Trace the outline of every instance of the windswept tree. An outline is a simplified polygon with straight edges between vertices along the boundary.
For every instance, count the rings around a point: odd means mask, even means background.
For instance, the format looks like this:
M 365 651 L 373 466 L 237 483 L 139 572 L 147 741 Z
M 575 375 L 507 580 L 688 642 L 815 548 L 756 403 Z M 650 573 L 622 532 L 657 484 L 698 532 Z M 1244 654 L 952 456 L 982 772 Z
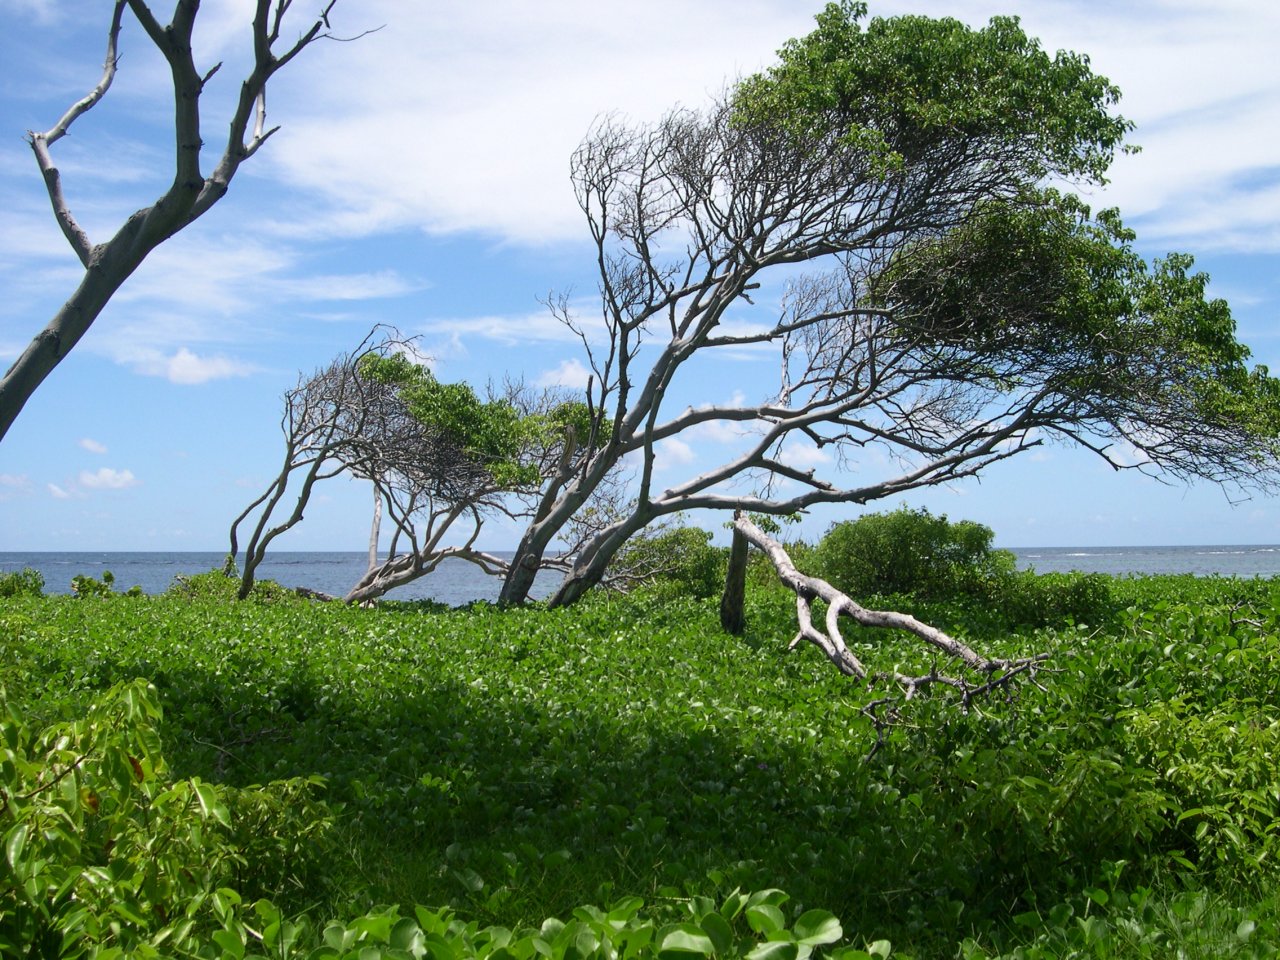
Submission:
M 255 0 L 250 35 L 253 63 L 240 88 L 223 148 L 207 175 L 201 158 L 204 139 L 200 110 L 204 88 L 222 64 L 198 68 L 191 40 L 199 8 L 199 0 L 177 0 L 170 23 L 162 24 L 145 0 L 118 0 L 113 4 L 102 75 L 94 89 L 70 107 L 52 128 L 44 132 L 29 131 L 27 138 L 45 182 L 55 218 L 85 271 L 70 297 L 0 379 L 0 436 L 1 440 L 36 389 L 77 344 L 121 286 L 155 248 L 206 213 L 226 193 L 241 164 L 256 153 L 279 127 L 267 127 L 266 88 L 271 78 L 313 42 L 329 36 L 329 14 L 337 0 L 329 0 L 318 15 L 298 32 L 287 15 L 293 0 Z M 101 100 L 113 82 L 120 58 L 119 39 L 127 10 L 166 59 L 172 79 L 174 106 L 174 154 L 172 183 L 158 199 L 132 214 L 111 238 L 95 244 L 73 213 L 50 148 L 70 132 L 70 127 Z
M 1275 479 L 1280 425 L 1280 386 L 1262 367 L 1251 369 L 1225 302 L 1205 299 L 1206 279 L 1183 254 L 1146 264 L 1114 210 L 1094 214 L 1066 187 L 1100 183 L 1131 125 L 1113 112 L 1119 91 L 1072 52 L 1049 56 L 1008 17 L 976 30 L 954 20 L 914 16 L 867 20 L 863 3 L 827 6 L 814 33 L 786 44 L 775 67 L 735 85 L 706 111 L 677 110 L 652 127 L 601 122 L 573 157 L 572 179 L 596 249 L 605 340 L 595 339 L 562 300 L 554 309 L 580 334 L 593 371 L 589 404 L 599 412 L 599 434 L 570 481 L 548 491 L 521 541 L 501 595 L 506 603 L 522 602 L 548 547 L 622 459 L 635 463 L 637 496 L 627 509 L 583 543 L 553 604 L 570 604 L 598 581 L 625 542 L 652 521 L 682 510 L 740 510 L 779 515 L 826 503 L 859 503 L 963 478 L 1047 441 L 1084 445 L 1112 463 L 1170 477 L 1265 485 Z M 707 364 L 748 347 L 773 350 L 782 371 L 776 389 L 747 402 L 691 408 L 669 400 Z M 660 444 L 712 423 L 736 428 L 742 443 L 717 466 L 660 488 L 654 466 Z M 792 445 L 821 450 L 828 473 L 787 463 Z
M 537 395 L 515 384 L 480 397 L 468 384 L 440 382 L 416 357 L 415 345 L 395 332 L 377 327 L 354 352 L 339 357 L 286 393 L 281 426 L 286 446 L 280 470 L 264 491 L 233 521 L 230 532 L 230 557 L 238 562 L 243 548 L 240 595 L 248 596 L 269 544 L 302 521 L 316 483 L 344 474 L 371 482 L 374 494 L 368 569 L 343 598 L 352 603 L 370 600 L 432 572 L 446 557 L 470 561 L 494 576 L 507 573 L 506 561 L 473 547 L 489 516 L 527 517 L 538 490 L 562 481 L 577 468 L 590 427 L 586 407 L 547 390 Z M 390 527 L 389 544 L 384 552 L 379 542 L 384 528 Z

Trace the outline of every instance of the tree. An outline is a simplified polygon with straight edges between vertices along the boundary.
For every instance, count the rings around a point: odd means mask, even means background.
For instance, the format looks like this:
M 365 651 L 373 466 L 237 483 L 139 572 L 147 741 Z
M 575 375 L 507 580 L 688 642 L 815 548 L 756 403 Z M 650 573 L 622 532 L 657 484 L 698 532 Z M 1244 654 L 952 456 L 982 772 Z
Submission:
M 575 470 L 582 449 L 577 439 L 589 431 L 585 407 L 549 390 L 535 396 L 516 384 L 482 398 L 467 384 L 441 383 L 415 356 L 414 344 L 391 329 L 375 328 L 353 352 L 339 357 L 286 393 L 281 426 L 286 448 L 279 472 L 264 491 L 233 521 L 230 531 L 230 559 L 240 558 L 240 527 L 248 524 L 239 596 L 247 598 L 270 543 L 302 521 L 316 483 L 344 474 L 371 481 L 375 494 L 367 570 L 343 598 L 349 602 L 365 602 L 432 572 L 446 557 L 464 559 L 495 575 L 506 574 L 507 562 L 473 547 L 488 516 L 525 517 L 538 490 Z M 379 543 L 384 516 L 393 531 L 386 554 L 380 558 Z M 296 491 L 289 514 L 273 523 L 292 486 Z
M 329 14 L 337 0 L 330 1 L 296 41 L 276 52 L 292 0 L 256 0 L 252 23 L 253 67 L 241 84 L 224 150 L 207 177 L 201 170 L 202 131 L 199 102 L 205 86 L 221 64 L 202 72 L 196 67 L 191 38 L 199 8 L 199 0 L 177 0 L 170 24 L 162 25 L 144 0 L 115 0 L 102 75 L 97 85 L 74 105 L 46 132 L 28 132 L 27 138 L 46 184 L 55 218 L 85 271 L 73 294 L 0 379 L 0 436 L 1 440 L 33 393 L 90 328 L 113 295 L 156 247 L 206 213 L 224 195 L 241 164 L 250 157 L 280 128 L 266 126 L 265 93 L 270 78 L 316 40 L 329 37 Z M 109 240 L 95 244 L 71 212 L 50 148 L 69 132 L 71 125 L 103 99 L 114 79 L 119 59 L 119 37 L 127 8 L 168 62 L 172 78 L 175 113 L 174 180 L 158 200 L 134 213 Z
M 656 518 L 699 509 L 785 514 L 823 503 L 865 503 L 904 491 L 957 480 L 1045 442 L 1081 443 L 1113 464 L 1170 478 L 1267 485 L 1277 477 L 1280 386 L 1263 368 L 1250 369 L 1225 302 L 1205 299 L 1206 279 L 1183 254 L 1147 265 L 1114 210 L 1094 214 L 1062 184 L 1100 182 L 1131 125 L 1112 113 L 1119 92 L 1076 54 L 1049 56 L 1008 17 L 977 31 L 954 20 L 910 16 L 868 20 L 862 3 L 829 4 L 812 34 L 784 46 L 777 66 L 737 84 L 706 111 L 676 110 L 657 125 L 632 128 L 607 119 L 590 134 L 573 158 L 573 182 L 596 248 L 605 343 L 593 342 L 564 299 L 552 304 L 560 319 L 579 333 L 594 373 L 588 403 L 600 415 L 597 442 L 571 481 L 547 495 L 523 536 L 502 592 L 503 602 L 520 603 L 547 548 L 609 470 L 627 457 L 637 462 L 637 496 L 626 511 L 583 543 L 553 604 L 572 603 L 599 579 L 624 543 Z M 776 392 L 749 402 L 670 410 L 673 386 L 726 352 L 763 345 L 775 351 L 783 373 Z M 717 420 L 742 432 L 742 446 L 714 468 L 661 490 L 655 485 L 655 450 L 661 442 Z M 799 469 L 786 462 L 789 443 L 823 451 L 835 467 L 860 466 L 860 474 Z M 786 288 L 767 317 L 752 299 L 772 295 L 783 280 Z M 867 451 L 887 451 L 890 466 L 875 473 Z

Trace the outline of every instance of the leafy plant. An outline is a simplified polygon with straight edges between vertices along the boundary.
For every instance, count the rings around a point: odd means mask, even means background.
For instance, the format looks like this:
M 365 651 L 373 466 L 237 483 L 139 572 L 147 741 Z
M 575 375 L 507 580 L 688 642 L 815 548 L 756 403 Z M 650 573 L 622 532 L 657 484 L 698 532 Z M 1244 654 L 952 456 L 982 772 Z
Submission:
M 326 828 L 329 813 L 314 801 L 308 784 L 296 782 L 238 791 L 196 779 L 171 780 L 156 727 L 162 715 L 156 688 L 139 680 L 113 686 L 80 717 L 39 731 L 30 727 L 10 702 L 0 722 L 0 833 L 4 843 L 0 867 L 0 954 L 30 956 L 129 955 L 193 954 L 208 938 L 243 930 L 234 908 L 240 897 L 223 886 L 233 880 L 292 877 Z
M 626 586 L 660 585 L 677 594 L 697 598 L 706 598 L 718 595 L 723 588 L 727 559 L 725 550 L 711 546 L 712 532 L 697 527 L 676 526 L 634 536 L 613 560 L 610 573 L 621 577 Z
M 37 570 L 28 567 L 18 571 L 9 572 L 0 574 L 0 598 L 4 598 L 20 596 L 39 597 L 43 595 L 44 580 L 42 574 Z
M 971 521 L 949 521 L 945 515 L 935 517 L 926 509 L 901 508 L 887 513 L 874 513 L 833 525 L 818 544 L 814 556 L 819 575 L 852 596 L 907 594 L 923 599 L 948 599 L 971 592 L 982 579 L 1006 572 L 1011 567 L 1012 557 L 992 549 L 993 530 Z

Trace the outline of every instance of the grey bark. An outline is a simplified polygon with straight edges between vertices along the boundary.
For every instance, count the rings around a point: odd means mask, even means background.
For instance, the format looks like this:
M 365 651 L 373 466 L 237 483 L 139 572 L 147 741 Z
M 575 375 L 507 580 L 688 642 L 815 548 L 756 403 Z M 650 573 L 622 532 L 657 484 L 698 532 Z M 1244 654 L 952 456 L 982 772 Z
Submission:
M 745 595 L 750 543 L 743 532 L 734 526 L 726 576 L 726 581 L 720 604 L 720 621 L 723 629 L 730 634 L 741 636 L 745 630 Z
M 114 4 L 102 77 L 92 91 L 70 108 L 52 129 L 27 135 L 45 184 L 56 220 L 86 272 L 69 299 L 0 378 L 0 440 L 5 435 L 35 391 L 85 335 L 109 301 L 153 249 L 203 215 L 225 194 L 241 163 L 253 155 L 276 130 L 265 127 L 265 90 L 270 77 L 316 39 L 324 36 L 333 0 L 297 41 L 277 56 L 274 50 L 290 0 L 257 0 L 252 29 L 254 66 L 242 85 L 225 149 L 212 173 L 206 178 L 200 170 L 201 130 L 199 104 L 204 85 L 218 66 L 201 75 L 194 64 L 191 41 L 199 4 L 196 0 L 178 0 L 170 25 L 161 25 L 144 0 L 119 0 Z M 175 107 L 174 182 L 154 203 L 135 212 L 112 238 L 96 246 L 75 218 L 63 194 L 60 172 L 54 163 L 49 148 L 67 134 L 72 123 L 89 110 L 107 93 L 117 70 L 119 34 L 125 9 L 129 9 L 170 65 Z
M 868 669 L 847 646 L 840 629 L 841 618 L 847 618 L 862 626 L 903 630 L 964 666 L 971 674 L 958 676 L 939 673 L 936 669 L 927 674 L 913 676 L 894 669 L 884 673 L 900 686 L 908 700 L 921 691 L 935 685 L 953 689 L 958 692 L 962 706 L 967 709 L 974 699 L 1022 678 L 1034 681 L 1037 669 L 1050 656 L 1046 653 L 1011 659 L 986 657 L 945 632 L 910 615 L 892 611 L 878 611 L 865 608 L 821 578 L 804 575 L 796 568 L 782 546 L 762 531 L 747 517 L 738 515 L 733 522 L 734 529 L 768 556 L 782 583 L 796 594 L 798 630 L 790 645 L 793 650 L 803 639 L 812 642 L 844 674 L 862 680 L 868 679 Z M 821 623 L 815 623 L 812 605 L 813 600 L 822 600 L 827 612 Z

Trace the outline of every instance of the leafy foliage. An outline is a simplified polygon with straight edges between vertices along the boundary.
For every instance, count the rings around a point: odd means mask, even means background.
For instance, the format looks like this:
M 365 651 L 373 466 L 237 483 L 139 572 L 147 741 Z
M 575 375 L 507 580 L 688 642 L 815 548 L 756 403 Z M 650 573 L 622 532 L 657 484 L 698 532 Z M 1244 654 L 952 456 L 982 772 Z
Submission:
M 100 580 L 84 574 L 78 574 L 72 577 L 71 586 L 73 595 L 80 598 L 105 598 L 117 595 L 113 591 L 115 580 L 114 574 L 109 570 L 104 570 Z M 143 595 L 140 586 L 135 585 L 124 592 L 125 596 L 135 597 Z
M 865 2 L 829 3 L 817 17 L 817 29 L 807 36 L 789 41 L 779 52 L 780 64 L 740 84 L 735 102 L 744 123 L 782 122 L 792 134 L 804 136 L 838 123 L 847 143 L 877 156 L 887 175 L 961 137 L 983 144 L 999 143 L 1029 164 L 1032 178 L 1053 174 L 1101 180 L 1130 124 L 1108 112 L 1120 98 L 1118 89 L 1090 71 L 1088 57 L 1063 51 L 1051 57 L 1022 31 L 1015 17 L 994 17 L 986 28 L 975 30 L 955 19 L 906 16 L 866 19 Z
M 971 521 L 949 521 L 945 515 L 934 517 L 928 510 L 903 507 L 891 512 L 869 514 L 833 525 L 818 544 L 814 557 L 818 574 L 843 591 L 854 596 L 910 594 L 922 599 L 948 599 L 964 594 L 977 579 L 1007 568 L 1008 559 L 992 549 L 993 530 Z
M 454 957 L 548 949 L 642 956 L 676 950 L 720 956 L 796 951 L 839 919 L 844 938 L 810 947 L 843 960 L 892 954 L 953 957 L 966 938 L 971 956 L 1115 956 L 1202 936 L 1258 957 L 1278 921 L 1276 679 L 1280 674 L 1280 588 L 1269 582 L 1170 578 L 1111 581 L 1108 606 L 1069 626 L 1019 637 L 985 623 L 954 601 L 921 602 L 920 615 L 1006 651 L 1056 649 L 1045 690 L 965 717 L 921 696 L 868 763 L 876 732 L 860 713 L 870 694 L 838 677 L 814 651 L 783 652 L 793 628 L 792 600 L 756 593 L 743 639 L 719 634 L 715 604 L 646 593 L 595 597 L 571 610 L 472 608 L 463 611 L 227 602 L 193 595 L 86 604 L 67 597 L 10 598 L 0 610 L 6 709 L 26 713 L 24 745 L 42 729 L 66 732 L 117 681 L 150 676 L 163 716 L 133 720 L 156 733 L 117 732 L 134 811 L 149 810 L 127 766 L 159 734 L 173 772 L 156 778 L 153 795 L 176 789 L 188 802 L 166 836 L 199 826 L 215 886 L 191 920 L 233 956 L 356 950 L 419 943 Z M 852 629 L 850 646 L 925 672 L 929 660 L 912 642 Z M 186 901 L 143 926 L 120 926 L 140 943 L 185 915 Z M 11 744 L 32 778 L 64 761 Z M 230 825 L 200 814 L 195 779 L 225 806 Z M 126 810 L 108 787 L 94 785 L 102 810 Z M 319 789 L 310 778 L 323 777 L 328 808 L 307 809 Z M 4 785 L 6 796 L 24 796 L 33 787 Z
M 238 791 L 196 779 L 170 780 L 156 727 L 161 713 L 156 689 L 142 681 L 118 684 L 91 705 L 82 718 L 35 730 L 10 703 L 0 722 L 0 829 L 5 847 L 0 863 L 0 954 L 77 957 L 92 945 L 91 955 L 193 955 L 199 945 L 239 927 L 232 905 L 241 902 L 226 884 L 261 890 L 299 881 L 298 871 L 316 863 L 332 821 L 326 809 L 315 801 L 315 781 L 296 781 Z
M 726 564 L 725 551 L 711 545 L 712 533 L 699 527 L 675 526 L 652 533 L 643 533 L 631 538 L 613 561 L 611 569 L 632 585 L 656 585 L 675 595 L 702 599 L 718 595 L 723 588 Z
M 0 574 L 0 598 L 21 596 L 38 597 L 43 595 L 44 580 L 42 574 L 37 570 L 28 567 L 21 570 Z
M 578 443 L 585 443 L 590 433 L 590 417 L 585 403 L 561 402 L 545 413 L 524 413 L 506 398 L 481 399 L 467 383 L 441 383 L 425 365 L 415 363 L 402 353 L 387 355 L 371 353 L 361 359 L 360 374 L 373 381 L 397 386 L 402 400 L 415 419 L 447 440 L 466 456 L 481 462 L 499 485 L 514 487 L 537 485 L 543 477 L 537 463 L 529 461 L 528 450 L 537 445 L 549 446 L 568 429 L 573 430 Z
M 867 514 L 855 520 L 834 524 L 813 550 L 810 565 L 817 574 L 853 597 L 896 596 L 910 606 L 920 602 L 959 602 L 971 608 L 971 613 L 993 624 L 1008 627 L 1064 626 L 1070 623 L 1099 623 L 1114 614 L 1109 578 L 1097 574 L 1063 573 L 1043 575 L 1017 570 L 1012 554 L 993 548 L 993 530 L 972 521 L 952 521 L 923 509 L 902 508 L 892 512 Z

